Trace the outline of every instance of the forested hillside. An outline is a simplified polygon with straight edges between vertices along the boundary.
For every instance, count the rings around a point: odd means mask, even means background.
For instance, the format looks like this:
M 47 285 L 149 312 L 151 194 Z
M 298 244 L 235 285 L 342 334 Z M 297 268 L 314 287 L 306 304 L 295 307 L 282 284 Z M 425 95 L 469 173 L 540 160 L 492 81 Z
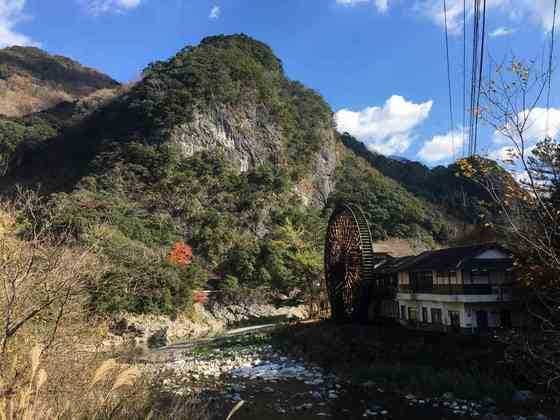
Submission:
M 63 102 L 70 102 L 88 95 L 101 89 L 112 89 L 120 86 L 117 82 L 108 76 L 80 64 L 66 57 L 55 55 L 51 55 L 37 48 L 15 46 L 10 48 L 0 49 L 0 115 L 9 116 L 21 116 L 44 110 Z
M 455 164 L 447 166 L 437 166 L 431 169 L 419 162 L 399 160 L 375 153 L 367 149 L 365 145 L 345 132 L 340 136 L 344 145 L 366 160 L 375 168 L 384 175 L 396 181 L 413 194 L 423 198 L 449 213 L 462 220 L 472 223 L 479 221 L 481 214 L 488 212 L 489 197 L 485 190 L 473 181 L 462 175 L 459 166 Z M 507 176 L 504 171 L 503 176 Z
M 413 163 L 404 171 L 389 159 L 369 154 L 356 140 L 335 133 L 331 109 L 316 92 L 286 77 L 281 62 L 269 47 L 244 35 L 210 37 L 193 47 L 187 47 L 168 60 L 149 65 L 138 83 L 109 93 L 100 90 L 77 102 L 63 104 L 26 117 L 0 120 L 0 147 L 4 176 L 2 186 L 4 196 L 15 197 L 18 185 L 25 185 L 20 232 L 23 237 L 47 231 L 94 250 L 107 265 L 101 282 L 91 286 L 90 307 L 103 313 L 120 311 L 173 313 L 189 308 L 191 289 L 198 287 L 234 288 L 267 286 L 282 290 L 313 285 L 321 277 L 323 234 L 329 210 L 341 200 L 360 203 L 370 221 L 375 239 L 394 237 L 417 239 L 430 246 L 452 240 L 461 225 L 476 221 L 478 192 L 465 187 L 463 197 L 470 203 L 467 211 L 461 211 L 457 198 L 455 168 L 429 170 Z M 177 246 L 192 247 L 194 258 L 187 268 L 175 265 L 168 255 Z M 402 179 L 399 174 L 417 168 L 421 176 Z

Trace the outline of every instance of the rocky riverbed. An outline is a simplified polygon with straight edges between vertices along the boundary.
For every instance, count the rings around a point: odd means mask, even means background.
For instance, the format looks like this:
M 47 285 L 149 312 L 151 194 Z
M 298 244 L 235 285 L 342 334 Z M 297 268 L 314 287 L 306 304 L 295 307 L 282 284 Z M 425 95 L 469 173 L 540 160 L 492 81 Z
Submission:
M 450 392 L 440 396 L 423 397 L 387 391 L 377 386 L 374 381 L 355 383 L 311 364 L 285 355 L 271 344 L 266 334 L 255 333 L 245 336 L 236 336 L 214 342 L 179 345 L 159 350 L 154 354 L 160 363 L 149 364 L 148 369 L 152 372 L 167 371 L 164 387 L 182 396 L 192 394 L 210 400 L 219 402 L 224 411 L 216 414 L 216 418 L 223 418 L 232 407 L 243 400 L 243 405 L 233 418 L 250 420 L 263 419 L 311 419 L 315 418 L 352 419 L 374 418 L 397 419 L 466 419 L 477 418 L 489 420 L 524 419 L 553 419 L 536 413 L 532 416 L 503 416 L 496 413 L 496 403 L 489 398 L 483 401 L 472 401 L 455 398 Z

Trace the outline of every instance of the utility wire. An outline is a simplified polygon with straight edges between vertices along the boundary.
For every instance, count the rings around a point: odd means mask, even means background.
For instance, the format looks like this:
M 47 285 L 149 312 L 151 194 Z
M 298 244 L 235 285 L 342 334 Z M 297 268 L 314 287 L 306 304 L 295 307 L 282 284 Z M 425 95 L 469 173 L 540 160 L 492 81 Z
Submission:
M 475 107 L 476 73 L 478 54 L 478 40 L 479 32 L 478 28 L 480 15 L 479 14 L 479 10 L 480 0 L 475 0 L 474 3 L 473 31 L 472 48 L 472 56 L 470 90 L 470 102 L 468 142 L 468 156 L 472 156 L 473 152 L 473 139 L 474 117 Z
M 465 137 L 466 131 L 466 70 L 467 45 L 466 32 L 466 0 L 463 0 L 463 98 L 463 112 L 462 135 L 462 157 L 466 156 L 465 155 L 466 139 Z
M 450 68 L 449 43 L 447 17 L 447 7 L 446 0 L 443 0 L 444 17 L 445 31 L 445 44 L 446 56 L 447 70 L 448 88 L 449 102 L 450 124 L 450 132 L 452 145 L 453 159 L 456 159 L 455 153 L 456 153 L 455 149 L 454 132 L 453 134 L 454 126 L 453 106 L 452 97 L 451 75 Z
M 480 58 L 480 63 L 478 77 L 478 86 L 476 107 L 475 118 L 474 147 L 473 145 L 475 155 L 477 152 L 478 122 L 480 113 L 479 111 L 481 88 L 483 69 L 484 51 L 486 32 L 485 24 L 486 22 L 486 0 L 483 0 L 483 9 L 482 16 L 483 14 L 482 25 L 482 31 L 481 33 L 482 37 L 481 41 Z
M 546 128 L 546 135 L 548 138 L 549 128 L 550 101 L 551 89 L 552 69 L 552 65 L 554 49 L 555 29 L 557 9 L 557 0 L 555 0 L 554 3 L 553 19 L 551 33 L 551 42 L 549 58 L 548 69 L 548 81 L 547 100 L 546 105 L 547 105 Z

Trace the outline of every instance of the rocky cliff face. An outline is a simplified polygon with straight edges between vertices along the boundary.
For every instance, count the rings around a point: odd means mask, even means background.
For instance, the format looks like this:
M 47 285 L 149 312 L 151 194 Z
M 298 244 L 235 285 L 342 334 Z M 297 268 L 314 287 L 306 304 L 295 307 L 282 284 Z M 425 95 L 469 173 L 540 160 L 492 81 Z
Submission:
M 209 37 L 196 46 L 185 47 L 173 57 L 149 65 L 138 83 L 127 87 L 103 89 L 94 81 L 88 87 L 96 90 L 92 95 L 60 104 L 48 110 L 19 118 L 0 117 L 0 160 L 7 175 L 0 188 L 9 193 L 19 183 L 46 191 L 41 217 L 32 216 L 42 229 L 73 232 L 78 243 L 88 246 L 103 244 L 99 249 L 111 272 L 92 300 L 98 312 L 171 313 L 185 308 L 191 287 L 250 289 L 265 287 L 276 290 L 306 289 L 321 276 L 324 226 L 329 207 L 345 201 L 359 204 L 366 212 L 376 241 L 390 237 L 415 238 L 427 244 L 448 240 L 453 221 L 442 210 L 378 171 L 368 157 L 346 144 L 333 127 L 333 111 L 319 94 L 286 76 L 281 63 L 268 46 L 245 35 Z M 85 93 L 80 84 L 87 72 L 55 56 L 52 71 L 33 73 L 37 67 L 21 64 L 22 72 L 48 86 L 58 86 L 65 98 Z M 164 258 L 176 243 L 190 244 L 195 257 L 187 272 L 179 271 Z M 67 81 L 58 70 L 70 68 Z
M 297 190 L 302 198 L 305 204 L 320 208 L 324 207 L 329 197 L 335 188 L 335 172 L 338 162 L 336 147 L 336 143 L 337 139 L 334 130 L 322 130 L 321 138 L 323 139 L 319 151 L 316 155 L 310 176 L 297 186 Z
M 258 106 L 239 108 L 220 106 L 204 112 L 194 111 L 191 121 L 175 126 L 171 132 L 170 140 L 179 146 L 185 157 L 189 157 L 200 151 L 219 151 L 243 173 L 268 162 L 278 165 L 283 164 L 286 160 L 282 129 L 273 124 L 266 108 Z M 306 206 L 322 207 L 334 188 L 334 179 L 337 160 L 335 147 L 336 139 L 334 130 L 322 129 L 319 135 L 323 140 L 319 152 L 314 155 L 310 173 L 296 184 L 295 190 Z
M 176 126 L 171 133 L 171 141 L 179 145 L 184 155 L 188 158 L 197 152 L 217 150 L 223 152 L 227 159 L 232 162 L 243 172 L 269 161 L 280 161 L 282 153 L 282 135 L 274 124 L 267 123 L 264 117 L 266 109 L 258 110 L 256 106 L 249 109 L 236 109 L 229 107 L 220 106 L 205 112 L 195 111 L 191 121 Z
M 93 69 L 84 66 L 66 57 L 51 55 L 37 48 L 16 46 L 0 50 L 0 115 L 12 117 L 19 117 L 48 109 L 64 102 L 68 102 L 87 96 L 100 89 L 111 89 L 117 87 L 118 83 L 109 77 Z

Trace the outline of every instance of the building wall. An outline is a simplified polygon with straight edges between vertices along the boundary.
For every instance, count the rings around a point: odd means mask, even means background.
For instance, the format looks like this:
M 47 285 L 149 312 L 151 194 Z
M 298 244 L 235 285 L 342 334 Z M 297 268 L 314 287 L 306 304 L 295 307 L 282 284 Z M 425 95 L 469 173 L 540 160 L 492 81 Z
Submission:
M 466 312 L 466 317 L 467 321 L 465 325 L 467 327 L 478 328 L 479 326 L 477 322 L 477 311 L 484 311 L 487 313 L 488 321 L 488 328 L 497 328 L 501 327 L 500 315 L 500 311 L 504 309 L 504 305 L 498 304 L 467 304 L 465 308 Z
M 442 318 L 442 327 L 451 327 L 450 310 L 459 313 L 460 329 L 467 331 L 477 329 L 479 326 L 477 322 L 477 311 L 485 311 L 487 315 L 488 325 L 489 329 L 502 327 L 501 322 L 501 310 L 510 310 L 512 326 L 519 326 L 518 318 L 516 313 L 512 311 L 508 304 L 500 303 L 476 303 L 454 302 L 444 302 L 426 299 L 420 300 L 403 298 L 400 294 L 396 297 L 399 308 L 399 321 L 404 324 L 409 324 L 409 308 L 415 308 L 418 315 L 418 322 L 422 324 L 422 307 L 427 309 L 428 324 L 433 324 L 432 313 L 431 309 L 440 309 Z M 405 306 L 405 318 L 401 318 L 401 307 Z M 437 327 L 437 325 L 432 326 Z
M 489 276 L 489 280 L 490 284 L 495 285 L 503 284 L 508 282 L 505 271 L 490 271 Z M 461 273 L 464 283 L 465 284 L 487 284 L 487 280 L 486 277 L 472 277 L 470 272 L 462 270 L 458 272 Z
M 408 308 L 416 308 L 418 315 L 418 320 L 422 322 L 422 308 L 424 307 L 427 309 L 428 323 L 432 323 L 431 315 L 431 309 L 440 309 L 442 313 L 442 324 L 445 326 L 451 326 L 451 321 L 449 315 L 449 311 L 454 311 L 459 312 L 461 328 L 465 326 L 465 304 L 462 302 L 444 302 L 432 300 L 417 300 L 404 298 L 398 296 L 397 300 L 400 309 L 404 304 L 406 317 L 403 321 L 408 322 Z
M 406 285 L 410 284 L 409 277 L 409 273 L 407 272 L 399 272 L 398 275 L 398 281 L 399 285 Z

